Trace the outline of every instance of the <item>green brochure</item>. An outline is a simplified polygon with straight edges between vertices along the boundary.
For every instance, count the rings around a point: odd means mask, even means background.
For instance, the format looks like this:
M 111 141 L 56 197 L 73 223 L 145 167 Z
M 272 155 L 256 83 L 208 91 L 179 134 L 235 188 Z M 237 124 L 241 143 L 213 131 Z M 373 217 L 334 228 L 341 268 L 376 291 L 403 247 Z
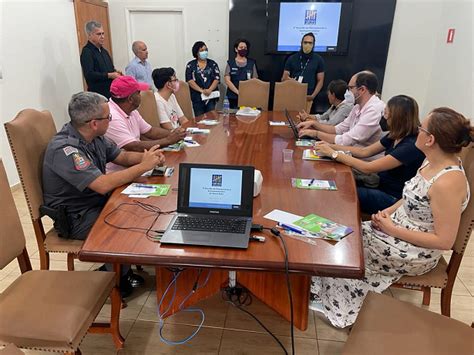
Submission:
M 340 240 L 352 232 L 352 228 L 345 226 L 322 217 L 314 214 L 309 214 L 303 218 L 296 221 L 291 224 L 302 228 L 305 230 L 310 232 L 313 236 L 326 239 L 335 240 L 339 241 Z

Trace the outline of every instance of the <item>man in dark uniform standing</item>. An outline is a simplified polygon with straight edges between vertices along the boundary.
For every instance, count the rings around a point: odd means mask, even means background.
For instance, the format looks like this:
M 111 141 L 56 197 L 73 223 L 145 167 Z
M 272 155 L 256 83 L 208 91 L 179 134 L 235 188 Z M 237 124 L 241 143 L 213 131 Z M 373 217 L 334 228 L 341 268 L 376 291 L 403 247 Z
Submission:
M 313 101 L 323 87 L 324 79 L 324 62 L 321 56 L 313 52 L 315 44 L 315 35 L 311 32 L 304 35 L 301 42 L 301 48 L 299 52 L 293 54 L 287 59 L 281 81 L 294 80 L 308 84 L 307 91 L 307 102 L 306 111 L 310 113 Z
M 74 94 L 69 104 L 68 109 L 71 121 L 63 126 L 62 130 L 53 137 L 46 150 L 43 165 L 43 191 L 45 207 L 51 212 L 55 221 L 55 227 L 61 237 L 84 240 L 87 236 L 112 191 L 117 187 L 130 182 L 156 166 L 164 163 L 164 157 L 160 150 L 155 146 L 141 153 L 120 150 L 114 143 L 103 136 L 108 128 L 111 116 L 106 98 L 96 93 L 88 92 Z M 129 168 L 117 172 L 106 174 L 105 166 L 109 161 Z M 130 274 L 121 280 L 121 290 L 131 291 Z
M 110 99 L 110 87 L 112 80 L 123 74 L 115 69 L 111 58 L 108 52 L 103 46 L 105 37 L 105 33 L 101 23 L 94 21 L 89 21 L 85 26 L 85 30 L 88 37 L 88 43 L 83 47 L 80 59 L 83 72 L 88 87 L 88 91 L 96 92 Z

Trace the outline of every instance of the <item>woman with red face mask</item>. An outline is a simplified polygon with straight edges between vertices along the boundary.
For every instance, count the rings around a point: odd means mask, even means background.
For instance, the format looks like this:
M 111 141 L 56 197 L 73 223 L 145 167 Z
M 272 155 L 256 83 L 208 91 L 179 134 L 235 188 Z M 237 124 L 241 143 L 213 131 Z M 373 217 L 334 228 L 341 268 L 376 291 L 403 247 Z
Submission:
M 229 100 L 230 108 L 236 109 L 238 104 L 239 86 L 239 82 L 251 79 L 252 78 L 258 78 L 255 60 L 248 58 L 250 47 L 250 43 L 244 39 L 238 39 L 234 44 L 234 50 L 236 54 L 235 58 L 227 61 L 224 77 L 227 88 L 227 96 Z

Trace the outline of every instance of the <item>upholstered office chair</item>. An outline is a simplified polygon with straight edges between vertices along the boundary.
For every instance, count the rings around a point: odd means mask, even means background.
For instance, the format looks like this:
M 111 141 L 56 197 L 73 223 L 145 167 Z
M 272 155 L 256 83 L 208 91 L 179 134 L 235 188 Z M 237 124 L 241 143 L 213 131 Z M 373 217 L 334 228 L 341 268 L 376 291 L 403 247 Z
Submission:
M 185 82 L 180 80 L 180 82 L 179 80 L 180 86 L 179 90 L 175 94 L 177 101 L 183 112 L 185 116 L 189 119 L 190 119 L 194 118 L 193 109 L 190 92 L 189 84 Z
M 17 258 L 22 274 L 0 294 L 0 347 L 12 343 L 21 348 L 60 352 L 74 354 L 87 332 L 111 333 L 117 350 L 122 348 L 124 341 L 119 331 L 119 320 L 121 299 L 116 282 L 115 273 L 109 272 L 32 270 L 30 261 L 26 248 L 26 243 L 19 216 L 15 206 L 2 160 L 0 158 L 0 198 L 2 206 L 0 217 L 0 270 Z M 110 294 L 112 305 L 111 323 L 92 323 Z
M 405 276 L 392 286 L 423 291 L 423 305 L 429 305 L 430 302 L 431 288 L 441 288 L 441 313 L 446 316 L 450 316 L 451 297 L 454 284 L 462 259 L 474 225 L 474 145 L 472 144 L 468 147 L 464 148 L 461 153 L 461 157 L 470 188 L 471 194 L 471 198 L 466 209 L 462 214 L 460 224 L 455 242 L 452 248 L 452 254 L 448 264 L 442 256 L 440 261 L 436 267 L 431 271 L 421 276 Z
M 42 169 L 44 153 L 49 142 L 56 133 L 54 121 L 49 111 L 42 112 L 31 109 L 26 109 L 19 112 L 12 121 L 5 123 L 5 128 L 13 156 L 21 182 L 26 199 L 38 246 L 41 269 L 45 270 L 49 269 L 49 253 L 67 253 L 68 270 L 74 270 L 74 261 L 84 241 L 60 238 L 53 227 L 45 233 L 42 220 L 44 216 L 40 213 L 39 209 L 43 202 L 42 179 Z
M 151 90 L 141 91 L 141 103 L 138 110 L 143 119 L 147 122 L 152 126 L 156 127 L 160 126 L 160 121 L 159 119 L 157 106 L 154 94 Z
M 265 82 L 255 78 L 239 82 L 239 87 L 238 106 L 259 107 L 264 111 L 268 111 L 269 92 L 270 86 L 270 82 Z
M 474 355 L 474 329 L 463 323 L 421 308 L 411 304 L 397 300 L 389 296 L 369 292 L 343 349 L 342 355 L 380 355 L 419 354 L 442 355 L 452 354 L 461 355 Z
M 279 82 L 275 83 L 274 101 L 273 106 L 273 111 L 282 111 L 286 109 L 290 111 L 300 111 L 306 108 L 307 87 L 307 83 L 300 83 L 294 80 L 287 80 L 283 82 Z

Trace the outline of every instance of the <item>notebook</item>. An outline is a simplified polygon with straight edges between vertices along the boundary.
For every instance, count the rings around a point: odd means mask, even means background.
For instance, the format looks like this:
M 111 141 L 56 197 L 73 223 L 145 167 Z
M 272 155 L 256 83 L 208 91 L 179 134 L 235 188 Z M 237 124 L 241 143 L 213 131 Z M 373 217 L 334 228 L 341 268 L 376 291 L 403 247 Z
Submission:
M 285 109 L 285 114 L 291 129 L 292 129 L 294 136 L 296 140 L 308 139 L 313 140 L 317 140 L 316 138 L 309 136 L 305 136 L 299 137 L 298 130 L 298 129 L 295 123 L 292 118 L 287 109 Z
M 161 239 L 161 244 L 177 244 L 237 248 L 247 248 L 251 229 L 253 209 L 253 199 L 254 167 L 248 166 L 240 166 L 182 163 L 179 167 L 178 198 L 177 214 L 171 221 Z

